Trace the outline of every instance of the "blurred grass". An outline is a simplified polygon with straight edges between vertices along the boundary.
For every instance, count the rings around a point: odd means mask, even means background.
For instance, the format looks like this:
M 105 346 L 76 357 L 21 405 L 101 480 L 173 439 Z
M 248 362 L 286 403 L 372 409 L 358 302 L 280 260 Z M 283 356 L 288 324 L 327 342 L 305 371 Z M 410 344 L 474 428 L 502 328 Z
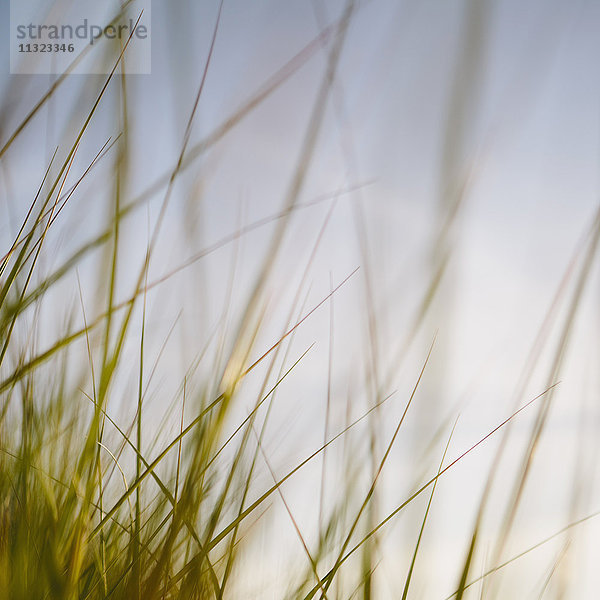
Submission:
M 308 204 L 300 201 L 331 96 L 335 97 L 339 120 L 344 123 L 344 91 L 336 81 L 340 58 L 357 6 L 350 0 L 332 26 L 326 26 L 327 14 L 318 13 L 321 32 L 199 143 L 192 143 L 192 132 L 219 33 L 220 4 L 209 49 L 175 163 L 132 198 L 129 185 L 134 157 L 128 134 L 133 107 L 119 66 L 126 57 L 126 44 L 71 141 L 54 150 L 26 213 L 0 261 L 0 595 L 12 599 L 86 599 L 257 598 L 243 572 L 262 560 L 254 547 L 261 536 L 278 536 L 269 518 L 279 498 L 301 546 L 306 563 L 284 577 L 287 598 L 378 598 L 385 594 L 376 579 L 381 550 L 379 536 L 404 510 L 422 508 L 417 538 L 406 543 L 408 560 L 397 568 L 406 574 L 396 597 L 418 597 L 417 565 L 439 481 L 498 431 L 505 430 L 489 470 L 472 529 L 465 531 L 465 548 L 452 597 L 463 598 L 483 579 L 483 597 L 502 597 L 496 576 L 508 565 L 598 514 L 577 518 L 559 532 L 506 560 L 505 551 L 550 410 L 586 285 L 590 281 L 600 233 L 598 218 L 576 253 L 542 327 L 506 418 L 445 465 L 456 421 L 444 425 L 449 440 L 438 443 L 439 431 L 424 431 L 442 455 L 441 462 L 416 468 L 432 475 L 417 476 L 407 497 L 393 499 L 393 510 L 379 504 L 379 490 L 394 473 L 386 466 L 412 403 L 417 397 L 436 343 L 423 358 L 412 389 L 389 390 L 394 373 L 384 371 L 370 243 L 360 199 L 354 213 L 361 254 L 361 268 L 330 282 L 330 293 L 311 304 L 306 293 L 309 272 L 339 197 L 362 190 L 362 184 L 349 184 Z M 325 66 L 281 211 L 239 228 L 157 279 L 149 279 L 168 209 L 182 174 L 290 78 L 319 50 L 326 53 Z M 173 325 L 153 365 L 148 358 L 146 337 L 152 326 L 149 293 L 170 283 L 181 270 L 268 224 L 273 226 L 265 254 L 234 326 L 232 316 L 238 247 L 228 286 L 222 321 L 190 363 L 174 397 L 162 398 L 170 419 L 156 434 L 156 413 L 148 397 L 151 379 L 162 364 Z M 442 296 L 467 190 L 464 162 L 469 106 L 478 85 L 472 61 L 486 16 L 476 11 L 468 23 L 469 36 L 457 72 L 444 140 L 438 231 L 432 243 L 432 268 L 425 290 L 402 342 L 395 368 L 402 362 Z M 293 340 L 312 316 L 330 305 L 327 398 L 322 443 L 280 474 L 263 443 L 274 403 L 311 353 L 314 343 L 297 352 Z M 337 431 L 330 422 L 333 365 L 334 297 L 345 292 L 358 270 L 364 295 L 366 408 Z M 262 347 L 269 319 L 272 276 L 294 213 L 324 200 L 331 203 L 309 255 L 280 333 Z M 89 179 L 93 196 L 95 169 L 111 160 L 107 221 L 55 268 L 46 241 Z M 512 419 L 527 409 L 536 413 L 528 444 L 518 464 L 503 519 L 482 577 L 473 576 L 473 565 L 480 552 L 481 529 L 500 460 L 505 452 Z M 124 300 L 117 292 L 119 274 L 131 269 L 123 226 L 126 216 L 139 215 L 148 200 L 162 192 L 159 214 L 149 225 L 141 259 Z M 97 111 L 111 89 L 118 89 L 119 135 L 104 142 L 80 174 L 78 154 Z M 321 464 L 313 483 L 317 536 L 303 530 L 285 486 L 302 468 Z M 35 118 L 69 76 L 59 76 L 6 138 L 0 150 L 0 161 L 10 157 L 22 133 L 41 124 Z M 72 307 L 53 338 L 40 323 L 50 312 L 58 323 L 60 312 L 51 293 L 75 275 L 78 304 Z M 558 322 L 560 333 L 542 393 L 527 395 L 541 349 L 551 345 L 547 330 Z M 402 410 L 390 436 L 379 410 L 395 396 Z M 332 474 L 329 452 L 340 439 L 345 444 L 341 476 Z M 95 293 L 90 290 L 86 258 L 100 249 Z M 557 315 L 555 305 L 563 300 L 576 268 L 580 268 L 565 315 Z M 351 138 L 342 143 L 349 173 L 358 174 Z M 543 594 L 569 548 L 567 539 L 544 581 Z M 364 422 L 367 444 L 351 435 Z M 249 395 L 245 380 L 254 377 L 258 391 Z M 121 382 L 125 371 L 135 382 L 134 391 Z M 436 372 L 435 387 L 443 386 L 442 376 Z M 16 150 L 12 159 L 27 160 Z M 88 315 L 91 295 L 96 307 Z

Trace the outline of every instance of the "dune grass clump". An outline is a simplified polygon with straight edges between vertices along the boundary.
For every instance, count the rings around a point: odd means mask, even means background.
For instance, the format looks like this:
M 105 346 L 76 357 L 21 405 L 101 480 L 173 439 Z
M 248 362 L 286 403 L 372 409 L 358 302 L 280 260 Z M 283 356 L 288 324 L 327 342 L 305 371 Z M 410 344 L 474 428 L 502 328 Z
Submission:
M 369 181 L 355 181 L 307 201 L 306 184 L 330 105 L 343 112 L 343 92 L 336 77 L 357 6 L 350 0 L 339 17 L 246 97 L 231 114 L 197 142 L 194 129 L 209 77 L 220 26 L 221 6 L 173 161 L 160 175 L 144 170 L 142 190 L 131 185 L 142 157 L 136 155 L 130 80 L 120 72 L 128 53 L 125 43 L 108 77 L 93 78 L 80 90 L 66 74 L 56 78 L 22 117 L 1 121 L 0 158 L 4 170 L 27 174 L 4 199 L 12 221 L 2 228 L 0 256 L 0 599 L 49 599 L 346 598 L 424 597 L 422 585 L 437 569 L 429 548 L 436 543 L 432 514 L 440 487 L 466 459 L 493 442 L 494 451 L 461 543 L 449 562 L 456 570 L 448 598 L 502 597 L 498 574 L 596 515 L 572 515 L 561 530 L 516 553 L 507 551 L 541 439 L 544 433 L 597 253 L 600 220 L 596 218 L 578 247 L 541 326 L 516 389 L 512 407 L 493 427 L 477 432 L 476 441 L 456 450 L 457 410 L 444 419 L 441 428 L 416 432 L 432 443 L 408 477 L 393 460 L 421 394 L 436 347 L 436 327 L 430 323 L 451 258 L 470 174 L 458 180 L 447 149 L 441 186 L 449 190 L 439 208 L 439 227 L 432 243 L 432 269 L 398 347 L 381 350 L 376 281 L 360 207 L 355 213 L 360 261 L 341 276 L 331 274 L 327 293 L 310 294 L 310 273 L 338 200 L 362 191 Z M 199 200 L 206 164 L 190 184 L 190 172 L 220 144 L 319 53 L 326 58 L 288 185 L 276 213 L 228 228 L 230 232 L 174 265 L 168 252 L 200 235 L 187 211 Z M 318 342 L 328 347 L 320 400 L 325 411 L 308 419 L 320 442 L 286 446 L 299 432 L 278 430 L 277 402 L 314 371 L 305 366 Z M 356 316 L 366 332 L 355 377 L 335 417 L 334 337 L 349 324 L 336 321 L 335 302 L 359 289 L 361 312 Z M 205 302 L 212 289 L 191 292 L 187 274 L 226 247 L 234 257 L 217 301 L 219 318 L 203 329 L 186 308 Z M 94 89 L 82 119 L 68 118 L 60 145 L 47 150 L 44 169 L 39 173 L 26 148 L 52 123 L 52 102 L 63 93 L 76 105 Z M 484 526 L 515 421 L 528 414 L 533 423 L 509 483 L 503 482 L 505 505 L 493 538 Z M 273 281 L 286 256 L 289 233 L 298 213 L 327 205 L 314 237 L 297 250 L 283 311 Z M 379 582 L 380 565 L 393 550 L 386 533 L 408 513 L 411 526 L 393 538 L 400 551 L 393 555 L 396 588 L 391 592 Z M 455 89 L 444 142 L 448 150 L 460 144 L 465 88 Z M 260 236 L 253 269 L 244 271 L 241 245 L 251 234 Z M 468 51 L 456 77 L 467 88 L 478 82 Z M 544 354 L 549 363 L 543 385 L 531 394 L 531 382 Z M 567 550 L 566 541 L 554 561 L 540 589 L 543 595 Z M 116 115 L 117 130 L 100 141 L 105 114 Z M 285 526 L 292 532 L 296 554 L 277 544 Z M 416 367 L 399 386 L 393 377 L 404 364 Z M 307 490 L 299 502 L 290 490 L 300 477 Z M 13 80 L 7 95 L 20 93 L 23 80 Z M 477 38 L 476 21 L 466 45 L 470 53 Z M 174 347 L 178 334 L 186 341 L 181 352 Z M 352 163 L 351 143 L 344 145 L 348 164 Z M 394 419 L 381 415 L 392 404 Z M 391 370 L 381 356 L 393 355 Z M 318 318 L 325 329 L 310 329 Z

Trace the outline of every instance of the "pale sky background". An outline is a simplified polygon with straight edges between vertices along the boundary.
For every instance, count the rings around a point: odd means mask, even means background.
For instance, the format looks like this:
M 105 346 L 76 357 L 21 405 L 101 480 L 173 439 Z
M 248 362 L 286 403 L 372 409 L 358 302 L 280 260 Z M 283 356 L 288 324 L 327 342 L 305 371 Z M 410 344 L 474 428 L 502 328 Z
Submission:
M 480 43 L 466 56 L 479 70 L 472 89 L 464 84 L 462 124 L 451 141 L 452 181 L 472 173 L 456 225 L 452 259 L 438 298 L 403 362 L 395 361 L 432 271 L 431 250 L 438 229 L 443 145 L 452 104 L 452 86 L 475 1 L 368 0 L 357 4 L 300 203 L 358 184 L 365 186 L 338 199 L 301 294 L 308 296 L 305 312 L 327 295 L 330 285 L 362 267 L 334 298 L 332 433 L 343 426 L 348 395 L 355 418 L 369 406 L 364 378 L 366 354 L 365 258 L 359 249 L 356 207 L 362 207 L 378 323 L 380 373 L 390 375 L 383 394 L 396 393 L 382 411 L 381 454 L 402 412 L 434 334 L 438 336 L 428 370 L 386 470 L 379 500 L 381 517 L 434 474 L 453 420 L 461 414 L 448 456 L 452 460 L 513 412 L 513 394 L 529 351 L 568 264 L 598 207 L 600 2 L 540 1 L 481 1 Z M 151 270 L 151 281 L 234 230 L 280 211 L 326 62 L 328 46 L 320 50 L 279 89 L 182 175 L 176 186 Z M 572 337 L 568 357 L 516 527 L 505 552 L 505 559 L 549 536 L 570 521 L 573 467 L 583 439 L 588 490 L 574 518 L 600 510 L 596 464 L 598 429 L 598 268 L 594 265 Z M 173 166 L 205 63 L 219 3 L 152 1 L 152 75 L 128 78 L 132 157 L 131 199 Z M 190 142 L 193 146 L 220 125 L 276 71 L 321 31 L 315 11 L 329 22 L 341 13 L 343 2 L 225 0 L 219 31 Z M 170 327 L 183 309 L 150 396 L 158 415 L 165 413 L 186 368 L 221 318 L 233 276 L 229 336 L 236 324 L 274 227 L 268 224 L 177 275 L 148 299 L 152 326 L 148 354 L 155 358 Z M 0 164 L 0 242 L 4 248 L 34 193 L 56 144 L 63 155 L 104 80 L 102 76 L 76 76 L 68 79 Z M 325 305 L 297 332 L 287 365 L 315 341 L 316 345 L 280 393 L 265 447 L 276 472 L 280 475 L 322 443 L 329 346 L 329 304 Z M 457 566 L 466 550 L 476 508 L 498 438 L 480 448 L 440 480 L 418 568 L 413 597 L 445 598 L 457 585 Z M 331 201 L 326 200 L 295 213 L 269 287 L 270 308 L 253 357 L 278 337 Z M 83 185 L 50 241 L 57 261 L 102 228 L 113 188 L 109 178 L 114 158 L 110 154 Z M 377 598 L 393 597 L 406 574 L 425 499 L 397 519 L 382 539 Z M 0 56 L 1 143 L 47 88 L 51 76 L 9 76 L 6 43 Z M 599 585 L 597 569 L 599 524 L 592 520 L 578 529 L 557 578 L 573 575 L 570 598 L 591 598 Z M 517 418 L 504 465 L 500 470 L 477 568 L 482 568 L 535 413 L 534 406 Z M 507 569 L 500 597 L 536 597 L 565 539 L 560 538 Z M 127 298 L 145 248 L 148 226 L 157 216 L 165 187 L 124 222 L 127 260 L 119 275 L 119 294 Z M 301 548 L 282 508 L 273 506 L 281 536 L 260 542 L 264 560 L 248 566 L 257 576 L 285 575 L 292 554 L 302 560 Z M 81 172 L 108 138 L 119 133 L 117 85 L 107 94 L 80 149 L 73 171 Z M 309 540 L 320 464 L 283 489 Z M 574 279 L 568 285 L 543 360 L 519 404 L 542 393 Z M 73 278 L 57 288 L 48 314 L 63 314 L 77 303 Z M 89 312 L 94 310 L 96 256 L 78 267 Z M 7 39 L 9 2 L 1 0 L 2 38 Z M 250 381 L 241 416 L 247 412 L 257 381 Z M 46 335 L 50 338 L 59 321 L 49 316 Z M 279 597 L 276 587 L 255 597 Z M 125 399 L 114 410 L 131 411 Z M 122 390 L 127 390 L 129 374 L 123 373 Z M 134 358 L 138 342 L 132 335 L 131 352 Z

